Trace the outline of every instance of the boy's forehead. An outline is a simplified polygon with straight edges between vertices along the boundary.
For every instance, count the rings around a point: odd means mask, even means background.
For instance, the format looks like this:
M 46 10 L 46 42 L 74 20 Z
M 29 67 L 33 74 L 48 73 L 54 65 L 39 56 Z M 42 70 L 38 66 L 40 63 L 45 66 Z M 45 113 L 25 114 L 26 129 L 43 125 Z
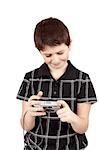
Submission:
M 44 49 L 43 48 L 43 53 L 47 53 L 54 52 L 63 51 L 67 49 L 68 47 L 68 46 L 64 44 L 59 44 L 61 45 L 53 46 L 46 45 Z

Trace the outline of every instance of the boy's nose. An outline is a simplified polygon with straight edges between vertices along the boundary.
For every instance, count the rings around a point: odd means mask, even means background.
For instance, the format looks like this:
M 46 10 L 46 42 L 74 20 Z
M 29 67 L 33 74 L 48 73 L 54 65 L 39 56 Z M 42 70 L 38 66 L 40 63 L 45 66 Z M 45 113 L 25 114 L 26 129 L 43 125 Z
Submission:
M 53 56 L 52 59 L 52 63 L 57 64 L 59 63 L 59 59 L 55 56 Z

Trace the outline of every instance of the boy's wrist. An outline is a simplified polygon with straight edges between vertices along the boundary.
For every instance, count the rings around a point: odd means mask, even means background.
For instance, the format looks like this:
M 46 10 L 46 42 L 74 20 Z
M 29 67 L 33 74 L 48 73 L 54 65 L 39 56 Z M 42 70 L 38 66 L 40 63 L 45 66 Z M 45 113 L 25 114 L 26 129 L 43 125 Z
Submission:
M 35 119 L 35 116 L 32 115 L 30 111 L 26 111 L 24 115 L 25 116 L 29 118 Z
M 35 126 L 35 117 L 31 115 L 29 111 L 26 111 L 23 115 L 21 119 L 21 124 L 24 130 L 25 129 L 27 131 L 31 129 Z
M 73 111 L 72 113 L 71 122 L 69 123 L 74 124 L 77 122 L 79 122 L 79 118 L 80 119 L 77 115 L 77 113 L 76 115 Z

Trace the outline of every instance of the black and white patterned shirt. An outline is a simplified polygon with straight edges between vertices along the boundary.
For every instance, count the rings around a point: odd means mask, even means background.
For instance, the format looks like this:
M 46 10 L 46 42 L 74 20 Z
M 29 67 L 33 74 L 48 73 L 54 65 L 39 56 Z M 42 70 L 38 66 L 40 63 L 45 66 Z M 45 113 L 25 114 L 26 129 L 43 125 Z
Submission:
M 69 60 L 68 61 L 68 66 L 64 74 L 57 80 L 54 79 L 50 73 L 48 66 L 44 63 L 38 68 L 25 74 L 25 76 L 18 93 L 17 96 L 18 99 L 26 101 L 31 97 L 29 96 L 36 95 L 39 91 L 43 91 L 43 94 L 42 99 L 47 100 L 58 101 L 56 100 L 61 99 L 65 101 L 69 106 L 73 112 L 77 114 L 77 104 L 79 103 L 88 102 L 92 104 L 97 101 L 94 89 L 91 81 L 88 74 L 85 73 L 79 70 L 73 66 Z M 61 122 L 59 118 L 57 116 L 56 112 L 51 112 L 47 111 L 46 116 L 36 117 L 36 123 L 34 128 L 30 131 L 26 133 L 24 137 L 25 141 L 25 149 L 30 150 L 50 150 L 48 149 L 55 150 L 79 150 L 86 147 L 88 143 L 88 142 L 84 132 L 84 134 L 79 134 L 74 131 L 69 123 L 63 122 Z

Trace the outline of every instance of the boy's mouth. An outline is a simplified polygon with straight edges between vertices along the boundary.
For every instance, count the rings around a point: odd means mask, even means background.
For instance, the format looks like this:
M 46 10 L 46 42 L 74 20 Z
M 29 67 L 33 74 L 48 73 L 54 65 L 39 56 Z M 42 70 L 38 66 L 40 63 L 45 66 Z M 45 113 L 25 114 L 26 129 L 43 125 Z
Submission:
M 59 64 L 51 64 L 52 67 L 57 68 L 61 65 Z

